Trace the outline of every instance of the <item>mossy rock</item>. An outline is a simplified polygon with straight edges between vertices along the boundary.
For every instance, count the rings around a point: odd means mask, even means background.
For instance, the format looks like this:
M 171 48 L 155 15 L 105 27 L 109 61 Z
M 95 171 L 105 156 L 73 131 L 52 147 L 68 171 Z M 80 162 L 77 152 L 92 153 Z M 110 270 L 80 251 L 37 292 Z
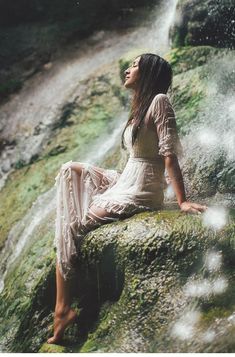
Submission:
M 45 343 L 45 345 L 44 343 L 38 352 L 41 353 L 66 353 L 67 351 L 66 347 L 53 344 L 49 344 Z
M 174 109 L 176 115 L 177 127 L 181 136 L 185 136 L 191 129 L 192 125 L 198 122 L 198 113 L 203 105 L 206 96 L 207 88 L 206 84 L 203 80 L 204 76 L 204 72 L 203 67 L 195 68 L 181 73 L 175 76 L 173 81 L 172 101 Z
M 66 162 L 71 160 L 76 161 L 82 161 L 95 143 L 103 138 L 107 141 L 107 136 L 111 133 L 115 125 L 114 120 L 118 120 L 123 107 L 124 92 L 119 77 L 119 68 L 117 63 L 108 65 L 95 73 L 89 79 L 82 82 L 81 84 L 85 89 L 79 99 L 63 107 L 61 118 L 60 117 L 53 130 L 52 136 L 38 156 L 29 165 L 19 161 L 16 166 L 16 171 L 9 176 L 4 187 L 0 192 L 0 199 L 2 203 L 0 210 L 0 248 L 2 247 L 12 226 L 23 217 L 39 195 L 49 190 L 54 184 L 54 179 L 61 165 Z M 17 187 L 17 195 L 14 193 Z
M 234 292 L 234 269 L 235 239 L 234 222 L 231 215 L 230 223 L 217 233 L 213 229 L 205 228 L 200 217 L 182 214 L 178 211 L 144 212 L 127 219 L 103 226 L 88 234 L 83 243 L 79 260 L 78 279 L 79 283 L 74 283 L 74 303 L 80 310 L 80 322 L 76 328 L 69 328 L 59 351 L 82 352 L 190 352 L 202 350 L 206 344 L 195 345 L 192 338 L 184 342 L 177 342 L 170 332 L 173 325 L 186 309 L 191 308 L 192 298 L 185 294 L 185 287 L 197 277 L 201 279 L 217 278 L 222 274 L 231 287 L 220 294 L 212 294 L 203 298 L 193 298 L 193 306 L 197 301 L 197 306 L 208 315 L 210 310 L 214 311 L 205 326 L 205 318 L 201 328 L 207 328 L 216 322 L 217 316 L 221 316 L 219 309 L 224 308 L 223 316 L 229 316 L 234 306 L 233 298 Z M 54 347 L 43 344 L 52 329 L 52 322 L 55 299 L 55 255 L 51 246 L 53 228 L 51 219 L 43 223 L 43 229 L 25 249 L 20 261 L 9 274 L 4 291 L 1 295 L 1 342 L 4 350 L 22 352 L 55 352 Z M 218 276 L 205 272 L 204 255 L 212 249 L 219 252 L 223 257 L 223 271 L 218 271 Z M 222 343 L 216 347 L 218 352 L 226 352 L 233 347 L 231 340 L 225 347 Z
M 210 46 L 185 46 L 181 47 L 172 48 L 169 53 L 166 54 L 166 58 L 172 66 L 173 72 L 175 75 L 203 65 L 209 62 L 213 57 L 222 52 L 224 53 L 224 49 L 220 49 Z
M 177 4 L 174 23 L 169 34 L 172 40 L 172 46 L 177 47 L 190 45 L 194 46 L 203 45 L 208 45 L 221 48 L 226 47 L 232 49 L 235 47 L 234 24 L 233 20 L 235 13 L 233 0 L 226 0 L 215 3 L 213 0 L 200 1 L 202 0 L 180 0 Z
M 198 46 L 194 48 L 189 46 L 171 50 L 167 55 L 168 59 L 172 62 L 173 68 L 176 73 L 173 79 L 172 101 L 176 116 L 177 125 L 184 147 L 184 156 L 182 159 L 182 166 L 188 197 L 194 198 L 199 197 L 203 198 L 215 196 L 216 202 L 220 199 L 218 195 L 224 195 L 223 201 L 231 207 L 234 203 L 235 183 L 233 164 L 235 158 L 231 149 L 232 145 L 234 129 L 234 123 L 232 119 L 232 108 L 233 104 L 232 89 L 234 85 L 234 51 L 226 49 L 216 49 L 206 46 Z M 199 66 L 197 64 L 205 49 L 207 54 Z M 192 62 L 190 66 L 189 59 L 192 55 Z

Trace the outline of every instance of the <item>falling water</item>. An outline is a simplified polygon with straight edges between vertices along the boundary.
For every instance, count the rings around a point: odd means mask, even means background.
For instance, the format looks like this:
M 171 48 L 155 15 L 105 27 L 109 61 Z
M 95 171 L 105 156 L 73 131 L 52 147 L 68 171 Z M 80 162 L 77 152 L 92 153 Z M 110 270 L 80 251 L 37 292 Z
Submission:
M 144 47 L 163 55 L 169 48 L 168 36 L 169 28 L 173 19 L 177 0 L 170 0 L 164 2 L 156 8 L 156 18 L 150 27 L 144 27 L 125 34 L 125 36 L 114 33 L 110 39 L 110 33 L 102 43 L 102 48 L 95 52 L 94 46 L 86 49 L 86 53 L 75 58 L 53 64 L 52 71 L 40 73 L 30 80 L 26 84 L 19 94 L 2 107 L 2 120 L 7 121 L 2 134 L 8 137 L 16 137 L 18 143 L 15 149 L 9 155 L 29 161 L 29 155 L 36 154 L 32 149 L 33 132 L 36 126 L 43 122 L 45 130 L 37 140 L 37 146 L 43 145 L 48 136 L 48 129 L 52 123 L 56 121 L 61 109 L 65 103 L 72 100 L 80 81 L 90 76 L 94 71 L 120 57 L 126 52 L 136 47 Z M 0 257 L 1 264 L 0 269 L 2 276 L 0 280 L 0 291 L 4 289 L 4 280 L 9 266 L 13 267 L 13 263 L 30 240 L 34 232 L 48 214 L 55 209 L 55 192 L 54 187 L 49 191 L 38 197 L 25 216 L 11 229 Z M 94 164 L 101 161 L 109 150 L 117 143 L 128 113 L 124 112 L 114 120 L 113 130 L 108 139 L 100 138 L 99 142 L 94 143 L 87 157 L 82 157 L 77 160 Z
M 49 191 L 39 196 L 22 220 L 17 223 L 11 230 L 3 248 L 0 253 L 0 263 L 1 261 L 0 270 L 1 274 L 0 279 L 0 293 L 4 288 L 4 280 L 10 267 L 12 268 L 14 262 L 19 256 L 26 245 L 31 239 L 38 227 L 51 212 L 55 210 L 56 202 L 56 194 L 55 189 L 53 186 Z M 100 140 L 94 144 L 90 152 L 82 161 L 92 163 L 99 162 L 110 150 L 120 137 L 120 134 L 123 128 L 125 118 L 126 121 L 127 114 L 125 111 L 120 117 L 114 119 L 114 123 L 119 123 L 119 126 L 115 128 L 109 138 L 104 140 Z
M 89 38 L 86 43 L 74 49 L 74 53 L 67 58 L 51 64 L 50 68 L 42 71 L 26 82 L 20 93 L 16 95 L 1 108 L 1 115 L 0 119 L 1 127 L 1 137 L 10 142 L 13 140 L 17 142 L 15 146 L 8 145 L 8 150 L 3 152 L 0 158 L 2 163 L 2 167 L 5 167 L 4 171 L 0 171 L 0 189 L 4 184 L 5 180 L 13 169 L 9 167 L 19 161 L 29 163 L 31 158 L 42 150 L 44 144 L 49 139 L 53 124 L 57 121 L 60 116 L 61 110 L 66 103 L 73 101 L 79 90 L 79 85 L 80 81 L 87 78 L 100 68 L 118 59 L 126 52 L 134 48 L 144 48 L 158 53 L 162 56 L 169 47 L 168 36 L 169 27 L 173 18 L 177 1 L 175 0 L 168 0 L 157 6 L 155 20 L 150 27 L 144 26 L 134 30 L 127 30 L 125 34 L 121 34 L 116 31 L 110 32 L 103 31 L 102 43 L 87 45 Z M 37 128 L 40 128 L 40 133 L 36 135 Z

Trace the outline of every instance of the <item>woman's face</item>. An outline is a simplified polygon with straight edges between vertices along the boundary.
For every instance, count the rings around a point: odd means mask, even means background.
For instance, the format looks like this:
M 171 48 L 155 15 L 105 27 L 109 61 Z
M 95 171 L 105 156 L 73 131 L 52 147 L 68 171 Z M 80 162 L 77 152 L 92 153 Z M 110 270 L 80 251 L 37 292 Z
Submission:
M 125 79 L 124 86 L 127 88 L 136 89 L 139 78 L 139 65 L 140 56 L 135 59 L 130 67 L 124 72 L 125 74 Z

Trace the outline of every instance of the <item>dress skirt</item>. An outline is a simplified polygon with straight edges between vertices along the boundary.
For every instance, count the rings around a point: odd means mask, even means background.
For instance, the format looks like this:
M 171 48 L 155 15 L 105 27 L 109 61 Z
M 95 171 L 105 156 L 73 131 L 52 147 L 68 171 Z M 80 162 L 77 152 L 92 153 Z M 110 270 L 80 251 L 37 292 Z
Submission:
M 162 208 L 163 203 L 164 175 L 162 168 L 157 160 L 130 157 L 122 173 L 115 170 L 104 169 L 98 168 L 88 163 L 83 163 L 79 162 L 83 167 L 80 176 L 75 170 L 71 168 L 72 161 L 67 162 L 61 166 L 61 168 L 55 179 L 55 185 L 57 189 L 56 198 L 56 212 L 54 245 L 56 249 L 57 261 L 61 274 L 65 280 L 72 278 L 76 273 L 76 265 L 80 244 L 87 233 L 103 224 L 115 221 L 122 217 L 127 217 L 139 212 L 147 210 L 154 210 Z M 94 220 L 94 216 L 90 214 L 90 207 L 95 205 L 102 208 L 109 213 L 106 217 L 98 217 Z

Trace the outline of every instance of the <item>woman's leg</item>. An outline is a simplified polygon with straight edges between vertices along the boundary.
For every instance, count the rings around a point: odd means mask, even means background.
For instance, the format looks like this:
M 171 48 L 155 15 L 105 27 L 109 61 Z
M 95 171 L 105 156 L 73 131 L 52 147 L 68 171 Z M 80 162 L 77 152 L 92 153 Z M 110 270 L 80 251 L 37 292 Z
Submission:
M 72 297 L 71 296 L 71 284 L 73 280 L 65 280 L 61 274 L 59 269 L 59 265 L 57 263 L 56 268 L 56 285 L 57 291 L 55 312 L 54 321 L 54 333 L 53 337 L 49 338 L 47 343 L 54 344 L 58 343 L 62 340 L 63 334 L 66 328 L 76 320 L 77 316 L 76 312 L 71 308 Z M 93 205 L 89 210 L 87 214 L 86 218 L 85 232 L 87 233 L 93 229 L 97 228 L 103 224 L 110 223 L 117 220 L 118 216 L 108 212 L 102 208 L 97 207 Z
M 64 280 L 64 279 L 60 272 L 58 262 L 56 265 L 56 302 L 54 318 L 54 333 L 53 337 L 49 338 L 46 343 L 54 344 L 58 343 L 62 339 L 64 331 L 68 325 L 74 322 L 77 316 L 76 312 L 71 309 L 71 300 L 72 302 L 71 293 L 71 280 Z

